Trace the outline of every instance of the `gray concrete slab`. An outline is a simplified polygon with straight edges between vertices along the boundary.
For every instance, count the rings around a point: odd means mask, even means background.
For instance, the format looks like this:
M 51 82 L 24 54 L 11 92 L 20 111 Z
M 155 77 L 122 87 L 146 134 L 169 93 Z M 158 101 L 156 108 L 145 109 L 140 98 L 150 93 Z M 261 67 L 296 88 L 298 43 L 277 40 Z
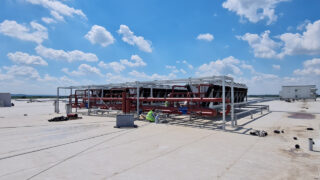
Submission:
M 134 122 L 140 127 L 136 128 L 117 129 L 113 127 L 116 121 L 114 117 L 82 116 L 84 119 L 59 122 L 48 122 L 47 120 L 55 116 L 52 102 L 38 102 L 28 103 L 18 100 L 12 108 L 0 108 L 0 179 L 272 179 L 315 179 L 320 178 L 320 152 L 309 152 L 308 147 L 308 137 L 319 140 L 320 112 L 320 102 L 311 101 L 290 103 L 279 101 L 261 103 L 270 105 L 271 113 L 261 117 L 259 113 L 255 114 L 253 119 L 245 117 L 238 121 L 239 127 L 235 130 L 228 122 L 227 131 L 212 127 L 219 125 L 219 121 L 213 123 L 208 120 L 196 119 L 194 123 L 204 121 L 210 124 L 209 128 L 196 126 L 190 122 L 182 124 L 156 124 L 140 121 Z M 270 134 L 266 137 L 259 137 L 248 135 L 251 129 L 266 130 Z M 285 133 L 277 134 L 272 133 L 274 129 L 284 130 Z M 302 149 L 294 150 L 294 144 L 299 144 Z M 306 127 L 313 127 L 315 131 L 307 131 Z M 60 110 L 64 110 L 63 103 L 60 103 Z M 314 149 L 320 151 L 319 143 Z M 299 140 L 292 140 L 295 136 Z

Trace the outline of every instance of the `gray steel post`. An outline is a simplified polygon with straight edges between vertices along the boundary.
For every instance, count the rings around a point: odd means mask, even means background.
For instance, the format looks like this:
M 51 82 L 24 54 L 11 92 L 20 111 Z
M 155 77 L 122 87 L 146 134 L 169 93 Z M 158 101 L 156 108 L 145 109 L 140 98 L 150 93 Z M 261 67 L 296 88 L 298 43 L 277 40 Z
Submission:
M 309 140 L 309 150 L 312 151 L 313 151 L 313 146 L 314 142 L 312 138 L 307 139 Z
M 225 131 L 226 121 L 225 117 L 226 119 L 225 114 L 225 76 L 223 76 L 222 79 L 222 99 L 223 105 L 222 103 L 223 118 L 223 128 Z
M 103 96 L 103 89 L 101 89 L 101 98 L 100 96 L 101 100 L 100 98 L 100 104 L 104 103 L 103 102 L 102 100 Z
M 90 86 L 88 86 L 88 103 L 87 101 L 88 105 L 88 115 L 90 115 Z
M 70 107 L 71 107 L 70 110 L 71 114 L 72 112 L 72 88 L 70 88 L 70 100 L 71 98 L 70 104 L 71 102 Z
M 153 98 L 153 87 L 150 87 L 150 97 Z M 153 102 L 151 102 L 151 105 L 153 105 Z
M 139 82 L 136 82 L 137 86 L 137 115 L 139 115 L 139 100 L 140 96 L 139 92 L 140 92 Z
M 55 105 L 55 112 L 58 113 L 59 113 L 59 86 L 57 89 L 57 99 Z
M 231 83 L 231 115 L 232 127 L 236 127 L 234 126 L 238 124 L 236 122 L 235 124 L 234 115 L 234 81 L 232 78 Z

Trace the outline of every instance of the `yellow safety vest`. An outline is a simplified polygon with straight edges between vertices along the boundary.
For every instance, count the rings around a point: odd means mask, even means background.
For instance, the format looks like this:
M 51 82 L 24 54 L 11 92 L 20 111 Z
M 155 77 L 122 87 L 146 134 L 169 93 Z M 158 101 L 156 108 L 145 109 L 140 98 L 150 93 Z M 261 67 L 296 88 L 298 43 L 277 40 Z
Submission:
M 151 109 L 147 114 L 146 119 L 150 121 L 150 122 L 154 122 L 155 120 L 154 115 L 153 117 L 153 112 Z

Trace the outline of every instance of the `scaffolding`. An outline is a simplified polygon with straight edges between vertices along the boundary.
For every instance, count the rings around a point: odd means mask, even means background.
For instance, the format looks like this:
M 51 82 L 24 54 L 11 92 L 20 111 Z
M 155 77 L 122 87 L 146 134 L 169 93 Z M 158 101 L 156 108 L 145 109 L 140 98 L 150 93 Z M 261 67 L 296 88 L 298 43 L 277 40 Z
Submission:
M 155 108 L 160 110 L 164 113 L 181 114 L 188 114 L 195 113 L 202 116 L 216 116 L 221 115 L 223 122 L 223 129 L 225 129 L 226 117 L 231 111 L 231 124 L 233 127 L 237 125 L 237 121 L 235 117 L 234 111 L 235 105 L 247 102 L 247 87 L 245 84 L 235 83 L 233 78 L 228 76 L 211 76 L 209 77 L 193 78 L 169 80 L 140 81 L 121 83 L 114 83 L 102 85 L 71 86 L 65 87 L 57 87 L 57 96 L 55 112 L 59 114 L 59 108 L 60 90 L 65 89 L 70 90 L 69 103 L 73 108 L 87 108 L 89 116 L 93 108 L 103 109 L 110 108 L 121 110 L 124 114 L 135 113 L 138 115 L 143 111 L 147 111 Z M 181 107 L 180 103 L 185 103 Z

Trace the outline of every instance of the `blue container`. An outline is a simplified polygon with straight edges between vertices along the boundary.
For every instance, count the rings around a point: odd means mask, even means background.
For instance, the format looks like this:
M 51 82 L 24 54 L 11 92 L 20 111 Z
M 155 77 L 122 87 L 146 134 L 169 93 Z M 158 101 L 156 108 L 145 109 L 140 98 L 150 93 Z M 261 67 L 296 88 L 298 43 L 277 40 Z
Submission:
M 188 110 L 188 108 L 186 107 L 180 107 L 179 110 L 182 114 L 187 114 Z

